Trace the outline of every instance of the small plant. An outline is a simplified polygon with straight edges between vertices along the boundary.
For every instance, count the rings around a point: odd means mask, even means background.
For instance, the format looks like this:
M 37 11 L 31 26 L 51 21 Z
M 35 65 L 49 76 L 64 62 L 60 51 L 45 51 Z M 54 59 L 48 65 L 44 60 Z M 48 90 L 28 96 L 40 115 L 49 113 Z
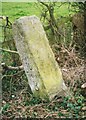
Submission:
M 42 101 L 40 97 L 40 99 L 35 97 L 31 97 L 31 99 L 24 102 L 27 107 L 27 105 L 31 105 L 31 106 L 36 104 L 40 104 Z
M 58 115 L 60 117 L 65 115 L 61 112 L 59 112 Z
M 81 95 L 77 94 L 76 97 L 75 95 L 73 101 L 72 99 L 69 95 L 69 97 L 63 97 L 63 102 L 61 103 L 61 107 L 62 105 L 64 109 L 68 109 L 66 110 L 74 115 L 72 116 L 77 118 L 81 115 L 79 114 L 83 105 L 84 99 L 85 98 Z
M 6 103 L 2 108 L 2 113 L 4 113 L 9 109 L 10 105 L 11 104 Z

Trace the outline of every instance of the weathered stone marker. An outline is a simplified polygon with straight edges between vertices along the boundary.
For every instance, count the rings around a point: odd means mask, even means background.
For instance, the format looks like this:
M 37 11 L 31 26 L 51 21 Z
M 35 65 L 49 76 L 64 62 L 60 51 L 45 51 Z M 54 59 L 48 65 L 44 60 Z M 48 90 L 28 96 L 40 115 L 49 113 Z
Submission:
M 55 96 L 63 92 L 64 90 L 65 92 L 67 88 L 64 83 L 61 72 L 57 63 L 55 60 L 54 55 L 49 45 L 49 43 L 44 30 L 40 21 L 36 16 L 25 16 L 15 21 L 15 22 L 13 25 L 13 32 L 14 38 L 16 45 L 18 51 L 22 61 L 23 66 L 29 82 L 29 84 L 34 95 L 43 98 L 47 98 L 51 99 Z

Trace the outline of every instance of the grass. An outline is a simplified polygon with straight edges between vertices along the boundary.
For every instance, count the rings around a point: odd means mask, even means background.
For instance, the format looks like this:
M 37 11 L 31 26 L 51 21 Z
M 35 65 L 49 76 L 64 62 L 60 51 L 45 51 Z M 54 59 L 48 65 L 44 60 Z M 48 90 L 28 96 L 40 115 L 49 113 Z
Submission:
M 39 16 L 40 14 L 40 8 L 36 6 L 36 3 L 32 3 L 28 2 L 29 3 L 23 2 L 17 2 L 19 3 L 15 2 L 11 3 L 13 2 L 6 2 L 8 3 L 5 2 L 3 3 L 2 4 L 2 14 L 9 17 L 12 22 L 16 19 L 17 19 L 22 16 L 26 16 L 35 15 Z
M 37 6 L 35 2 L 30 3 L 32 2 L 2 2 L 2 11 L 0 11 L 1 12 L 3 13 L 0 13 L 1 14 L 4 16 L 8 16 L 9 17 L 9 21 L 12 23 L 17 19 L 21 17 L 22 16 L 26 16 L 35 15 L 39 17 L 40 17 L 40 14 L 41 8 Z M 0 41 L 3 41 L 1 29 L 0 30 L 1 33 L 0 34 Z M 0 25 L 1 27 L 2 23 L 0 20 Z M 4 22 L 3 23 L 5 24 L 5 20 L 3 20 Z
M 32 2 L 2 2 L 2 15 L 4 16 L 8 16 L 10 21 L 13 23 L 14 21 L 22 16 L 26 16 L 35 15 L 39 17 L 39 19 L 41 14 L 42 8 L 43 7 L 38 4 L 40 3 Z M 55 7 L 55 16 L 59 17 L 60 16 L 64 16 L 64 17 L 69 15 L 68 4 L 67 3 L 63 4 L 59 9 L 58 5 L 59 6 L 62 4 L 58 2 L 57 1 L 57 5 Z M 0 37 L 2 40 L 3 41 L 1 33 L 0 32 Z M 0 21 L 0 26 L 2 24 Z
M 42 6 L 39 5 L 39 3 L 33 2 L 2 2 L 2 15 L 4 16 L 8 16 L 10 21 L 13 23 L 14 21 L 22 16 L 26 16 L 35 15 L 39 17 L 39 19 L 42 11 Z M 57 21 L 61 22 L 61 23 L 58 24 L 62 24 L 68 20 L 65 20 L 69 18 L 65 18 L 66 17 L 70 14 L 71 14 L 75 13 L 70 11 L 72 10 L 67 10 L 69 9 L 68 7 L 68 3 L 64 2 L 62 6 L 60 8 L 59 6 L 63 3 L 57 2 L 55 8 L 55 14 Z M 59 17 L 62 16 L 64 17 L 64 18 Z M 59 20 L 59 19 L 63 19 L 60 21 Z M 2 36 L 1 33 L 0 36 Z M 72 9 L 71 7 L 70 9 Z
M 73 85 L 76 85 L 72 88 L 76 90 L 74 93 L 78 93 L 80 94 L 74 94 L 74 99 L 67 97 L 59 98 L 50 102 L 51 101 L 43 101 L 40 99 L 34 98 L 34 97 L 30 95 L 28 87 L 28 82 L 24 72 L 22 71 L 19 73 L 16 72 L 18 71 L 5 71 L 4 75 L 8 75 L 5 77 L 3 77 L 2 87 L 3 91 L 2 110 L 2 117 L 5 118 L 5 117 L 8 118 L 23 117 L 27 116 L 31 118 L 32 117 L 37 117 L 41 118 L 42 117 L 49 118 L 53 118 L 57 117 L 58 118 L 62 117 L 73 118 L 78 118 L 84 116 L 85 116 L 85 112 L 81 110 L 85 105 L 85 96 L 84 98 L 81 94 L 80 87 L 78 87 L 79 83 Z M 40 5 L 39 7 L 39 4 L 29 2 L 25 3 L 27 2 L 6 2 L 2 3 L 2 14 L 9 17 L 9 19 L 12 23 L 17 19 L 22 16 L 26 16 L 35 15 L 39 17 L 42 9 Z M 71 14 L 75 13 L 70 11 L 69 12 L 67 3 L 66 3 L 59 8 L 57 7 L 62 3 L 57 3 L 57 5 L 55 8 L 55 14 L 57 17 L 62 16 L 64 17 L 64 21 L 63 22 L 63 18 L 61 23 L 59 23 L 59 25 L 63 23 L 62 22 L 65 23 L 65 21 L 67 21 L 65 17 L 66 17 L 70 14 Z M 59 61 L 59 64 L 66 64 L 69 65 L 69 63 L 73 64 L 74 62 L 73 58 L 70 55 L 69 57 L 64 53 L 61 51 L 57 50 L 57 57 L 60 58 L 61 62 L 61 63 Z M 72 83 L 71 81 L 76 81 L 76 77 L 74 80 L 74 78 L 76 74 L 75 72 L 73 79 L 70 75 L 68 71 L 68 74 L 69 76 L 66 76 L 66 74 L 64 74 L 65 82 L 69 81 L 68 80 Z M 6 62 L 8 62 L 8 64 L 11 64 L 11 57 L 9 57 L 10 55 L 6 53 L 3 53 L 5 63 Z M 65 62 L 64 58 L 67 58 L 66 62 Z M 81 78 L 80 80 L 79 78 L 79 82 L 83 79 Z M 70 85 L 67 86 L 71 86 L 71 83 Z M 7 37 L 9 38 L 8 35 Z M 60 54 L 61 52 L 61 56 Z M 67 69 L 68 70 L 68 66 Z M 78 74 L 80 74 L 79 72 Z M 76 60 L 76 57 L 75 58 Z M 17 75 L 14 75 L 15 74 Z M 69 78 L 70 77 L 70 80 Z
M 33 2 L 2 2 L 2 14 L 9 17 L 11 21 L 13 21 L 18 18 L 22 16 L 23 16 L 38 15 L 36 16 L 40 17 L 40 15 L 42 8 L 43 7 L 39 6 L 39 3 Z M 60 7 L 57 7 L 61 5 L 61 3 L 57 2 L 57 4 L 55 8 L 55 13 L 58 17 L 58 15 L 65 16 L 69 15 L 69 13 L 73 14 L 75 12 L 71 12 L 67 9 L 69 9 L 68 6 L 68 4 L 66 3 Z

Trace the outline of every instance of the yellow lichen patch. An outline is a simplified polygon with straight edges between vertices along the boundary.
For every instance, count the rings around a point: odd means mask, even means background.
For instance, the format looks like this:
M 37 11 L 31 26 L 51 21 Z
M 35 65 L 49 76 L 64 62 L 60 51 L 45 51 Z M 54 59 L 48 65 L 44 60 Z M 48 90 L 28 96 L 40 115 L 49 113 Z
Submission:
M 45 87 L 48 94 L 53 94 L 54 92 L 58 92 L 61 87 L 63 81 L 62 80 L 62 75 L 58 65 L 55 64 L 57 64 L 55 60 L 54 56 L 50 47 L 48 41 L 46 37 L 45 32 L 40 31 L 42 30 L 39 31 L 39 27 L 40 29 L 42 26 L 40 26 L 40 24 L 38 29 L 38 25 L 35 25 L 34 28 L 35 29 L 31 28 L 30 30 L 32 29 L 33 33 L 33 36 L 31 31 L 31 36 L 29 39 L 28 36 L 27 37 L 28 41 L 28 45 L 33 56 L 33 58 L 35 62 L 38 69 L 38 71 L 43 81 L 43 83 Z M 29 23 L 29 25 L 28 28 L 30 25 Z M 37 37 L 34 37 L 35 36 Z

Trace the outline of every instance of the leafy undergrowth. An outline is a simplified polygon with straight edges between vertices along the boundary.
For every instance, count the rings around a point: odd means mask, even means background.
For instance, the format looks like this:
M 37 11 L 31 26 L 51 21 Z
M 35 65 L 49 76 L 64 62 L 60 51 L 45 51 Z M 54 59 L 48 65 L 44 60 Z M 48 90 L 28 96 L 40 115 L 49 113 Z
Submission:
M 13 97 L 8 101 L 4 101 L 3 99 L 2 113 L 2 117 L 5 118 L 18 118 L 23 117 L 23 118 L 27 117 L 34 118 L 61 118 L 59 117 L 64 118 L 82 118 L 82 117 L 84 118 L 86 114 L 85 113 L 84 109 L 85 103 L 86 102 L 84 97 L 83 96 L 79 94 L 75 94 L 74 99 L 73 99 L 70 97 L 63 97 L 56 99 L 54 99 L 54 100 L 50 102 L 51 101 L 46 101 L 32 97 L 29 97 L 27 93 L 23 93 L 17 96 L 15 95 L 10 96 Z
M 86 92 L 85 94 L 86 89 L 82 89 L 81 86 L 82 84 L 86 82 L 85 80 L 85 76 L 84 61 L 83 57 L 80 57 L 80 55 L 77 51 L 76 53 L 74 46 L 68 44 L 69 46 L 70 47 L 66 47 L 63 45 L 57 45 L 57 41 L 54 46 L 52 38 L 51 41 L 53 45 L 51 45 L 53 51 L 55 55 L 55 57 L 60 66 L 61 70 L 62 70 L 63 78 L 66 84 L 70 90 L 73 94 L 73 97 L 69 96 L 65 97 L 57 97 L 51 101 L 44 100 L 33 97 L 31 93 L 29 93 L 30 89 L 28 85 L 28 82 L 25 74 L 23 70 L 18 71 L 14 70 L 11 71 L 7 70 L 3 70 L 2 73 L 3 74 L 2 79 L 2 97 L 3 95 L 2 102 L 2 106 L 0 110 L 0 115 L 2 112 L 2 118 L 6 120 L 7 119 L 13 119 L 22 117 L 23 118 L 28 118 L 26 117 L 33 118 L 85 118 L 86 116 Z M 21 16 L 28 15 L 33 15 L 34 11 L 36 15 L 39 16 L 40 12 L 40 8 L 31 3 L 11 3 L 3 3 L 3 15 L 8 15 L 11 19 L 11 21 L 13 21 Z M 15 55 L 13 56 L 9 53 L 5 53 L 4 51 L 2 55 L 4 59 L 3 62 L 7 64 L 12 66 L 16 66 L 18 63 L 17 57 Z M 69 14 L 67 10 L 66 7 L 61 8 L 61 10 L 57 12 L 57 10 L 56 9 L 56 14 L 64 16 L 66 14 Z M 62 22 L 64 23 L 66 22 L 64 22 L 68 18 L 63 18 L 59 26 L 61 26 Z M 67 27 L 66 32 L 69 33 L 70 33 L 70 29 L 68 27 L 69 23 L 67 23 Z M 68 43 L 70 43 L 69 39 L 70 41 L 71 35 L 69 34 L 68 33 L 67 40 L 68 38 Z M 5 38 L 8 40 L 9 41 L 10 36 L 9 38 L 9 36 Z M 9 44 L 4 43 L 7 45 L 8 45 L 7 48 L 8 48 Z M 15 62 L 13 61 L 17 61 L 17 63 L 13 63 Z M 64 8 L 65 10 L 66 8 L 66 13 L 65 12 Z M 64 43 L 62 42 L 60 41 L 60 43 Z
M 29 91 L 28 82 L 25 75 L 24 71 L 5 71 L 2 81 L 3 87 L 2 85 L 3 91 L 3 95 L 1 111 L 0 112 L 2 112 L 2 117 L 3 119 L 12 118 L 12 119 L 17 118 L 21 118 L 19 117 L 25 118 L 29 117 L 30 118 L 85 118 L 86 116 L 86 94 L 84 88 L 82 91 L 81 86 L 85 81 L 84 70 L 84 62 L 83 58 L 80 58 L 72 49 L 68 49 L 61 46 L 60 47 L 59 53 L 55 53 L 55 49 L 58 49 L 59 46 L 54 46 L 54 51 L 56 59 L 59 63 L 60 66 L 62 70 L 64 80 L 66 84 L 72 92 L 73 93 L 73 97 L 69 96 L 65 97 L 57 97 L 51 101 L 44 100 L 33 97 L 31 93 L 27 92 Z M 63 64 L 62 62 L 63 60 Z

